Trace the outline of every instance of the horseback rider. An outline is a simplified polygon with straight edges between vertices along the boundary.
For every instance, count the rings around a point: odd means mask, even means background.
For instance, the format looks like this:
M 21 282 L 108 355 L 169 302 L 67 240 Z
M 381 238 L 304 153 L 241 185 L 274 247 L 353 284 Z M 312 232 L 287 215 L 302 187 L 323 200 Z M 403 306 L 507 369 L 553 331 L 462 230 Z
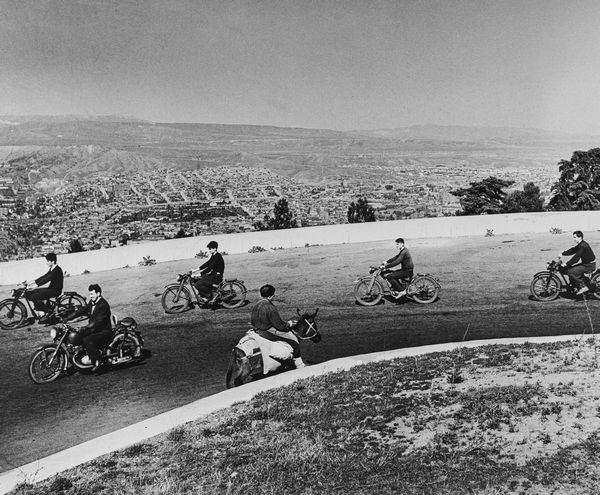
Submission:
M 38 317 L 43 317 L 50 310 L 46 301 L 51 298 L 60 296 L 63 289 L 64 275 L 62 270 L 57 264 L 57 255 L 52 252 L 45 255 L 46 262 L 49 270 L 43 275 L 32 281 L 26 281 L 25 283 L 28 288 L 25 293 L 25 297 L 29 300 L 33 302 L 35 311 Z M 48 283 L 48 287 L 39 287 Z
M 207 244 L 210 254 L 210 258 L 196 270 L 192 271 L 192 276 L 200 275 L 200 277 L 195 279 L 193 283 L 203 302 L 214 303 L 217 294 L 209 301 L 209 299 L 213 292 L 213 286 L 222 283 L 225 265 L 222 255 L 218 251 L 218 243 L 213 240 Z
M 581 295 L 590 290 L 586 285 L 583 277 L 584 273 L 592 272 L 596 269 L 595 256 L 593 251 L 587 242 L 583 240 L 584 234 L 578 230 L 573 232 L 574 247 L 562 252 L 560 256 L 568 256 L 573 255 L 571 259 L 566 262 L 566 271 L 571 281 L 577 290 L 576 295 Z
M 297 340 L 293 338 L 293 334 L 290 329 L 297 323 L 295 320 L 284 321 L 272 301 L 275 293 L 275 287 L 269 284 L 265 284 L 260 289 L 261 300 L 256 303 L 251 312 L 251 323 L 258 335 L 270 341 L 282 341 L 292 346 L 294 362 L 296 368 L 302 368 L 306 366 L 301 357 L 300 352 L 300 346 Z
M 82 337 L 82 344 L 87 352 L 87 356 L 84 356 L 81 361 L 84 365 L 94 364 L 92 371 L 97 371 L 101 365 L 101 353 L 100 349 L 109 342 L 112 335 L 111 311 L 108 303 L 102 296 L 102 288 L 97 284 L 92 284 L 88 287 L 89 293 L 89 303 L 67 316 L 66 321 L 81 316 L 87 316 L 89 320 L 87 324 L 77 330 Z
M 405 247 L 403 238 L 397 238 L 395 241 L 396 248 L 398 252 L 395 256 L 382 263 L 381 268 L 388 269 L 393 268 L 395 269 L 381 275 L 388 280 L 395 292 L 394 297 L 395 299 L 399 299 L 407 294 L 406 285 L 404 279 L 409 279 L 413 276 L 414 268 L 413 262 L 410 254 L 407 248 Z

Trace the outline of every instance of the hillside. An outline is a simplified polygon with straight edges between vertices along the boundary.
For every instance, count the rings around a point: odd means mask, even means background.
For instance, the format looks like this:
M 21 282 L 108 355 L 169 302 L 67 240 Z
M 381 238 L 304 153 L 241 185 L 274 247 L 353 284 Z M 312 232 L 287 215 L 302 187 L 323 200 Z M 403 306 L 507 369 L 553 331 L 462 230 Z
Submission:
M 476 167 L 493 167 L 499 164 L 510 164 L 517 167 L 548 166 L 556 164 L 560 159 L 569 157 L 574 149 L 588 149 L 598 145 L 599 139 L 591 136 L 579 136 L 533 129 L 524 129 L 442 126 L 413 126 L 404 128 L 346 132 L 324 129 L 287 128 L 268 126 L 191 123 L 158 123 L 123 117 L 83 117 L 79 116 L 35 117 L 0 116 L 0 146 L 37 146 L 65 148 L 91 145 L 134 153 L 148 159 L 116 156 L 116 169 L 138 166 L 140 161 L 153 160 L 186 169 L 201 166 L 225 165 L 264 166 L 282 175 L 313 181 L 329 176 L 356 176 L 360 171 L 346 169 L 349 163 L 373 164 L 391 162 L 399 166 L 406 160 L 423 160 L 423 166 L 431 165 L 432 159 L 445 167 L 471 162 Z

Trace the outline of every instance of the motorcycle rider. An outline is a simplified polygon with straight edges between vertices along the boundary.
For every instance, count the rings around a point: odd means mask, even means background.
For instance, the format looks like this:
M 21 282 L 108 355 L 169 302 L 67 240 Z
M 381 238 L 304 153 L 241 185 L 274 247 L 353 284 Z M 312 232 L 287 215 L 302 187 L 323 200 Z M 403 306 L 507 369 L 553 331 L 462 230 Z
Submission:
M 62 270 L 57 264 L 57 258 L 56 253 L 52 252 L 45 255 L 46 262 L 49 270 L 46 273 L 34 280 L 25 282 L 27 289 L 24 296 L 29 300 L 33 302 L 34 310 L 38 317 L 43 317 L 50 310 L 46 301 L 51 298 L 60 296 L 63 289 L 64 275 Z M 48 283 L 48 287 L 40 287 Z
M 265 284 L 260 289 L 261 300 L 256 303 L 251 312 L 251 324 L 255 329 L 257 334 L 266 339 L 272 341 L 281 341 L 290 345 L 293 350 L 294 363 L 296 368 L 302 368 L 306 366 L 301 357 L 299 343 L 291 338 L 291 328 L 296 324 L 295 320 L 284 321 L 272 301 L 275 293 L 275 287 L 269 284 Z
M 109 342 L 112 335 L 111 311 L 108 303 L 102 296 L 102 288 L 97 284 L 92 284 L 88 287 L 89 293 L 89 301 L 86 306 L 80 308 L 66 318 L 67 321 L 80 316 L 86 316 L 90 319 L 87 324 L 77 330 L 82 337 L 82 344 L 88 354 L 82 358 L 81 362 L 86 365 L 93 363 L 92 371 L 98 370 L 101 364 L 101 347 Z
M 577 290 L 576 295 L 582 295 L 590 289 L 586 286 L 583 276 L 585 272 L 592 272 L 596 269 L 595 256 L 593 251 L 587 242 L 583 240 L 584 234 L 578 230 L 573 232 L 574 246 L 561 253 L 559 256 L 569 256 L 573 255 L 571 259 L 566 262 L 566 271 L 571 281 Z
M 201 276 L 195 279 L 193 283 L 203 302 L 214 303 L 216 295 L 209 301 L 209 299 L 213 292 L 213 284 L 216 285 L 222 283 L 225 265 L 222 255 L 218 251 L 218 243 L 213 240 L 206 245 L 210 252 L 210 258 L 196 270 L 192 271 L 192 277 L 199 275 Z
M 407 294 L 406 285 L 403 279 L 413 277 L 414 265 L 410 254 L 407 248 L 405 247 L 403 238 L 397 238 L 395 241 L 396 248 L 398 252 L 395 256 L 382 263 L 381 268 L 388 269 L 396 267 L 395 269 L 381 275 L 388 280 L 395 292 L 392 296 L 396 299 L 399 299 Z

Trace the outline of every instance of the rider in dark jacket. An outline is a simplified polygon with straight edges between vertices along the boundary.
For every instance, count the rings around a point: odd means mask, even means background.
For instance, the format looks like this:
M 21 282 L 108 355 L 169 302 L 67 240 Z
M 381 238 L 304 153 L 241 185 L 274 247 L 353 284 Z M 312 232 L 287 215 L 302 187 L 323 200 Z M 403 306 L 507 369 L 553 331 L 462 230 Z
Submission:
M 225 265 L 222 255 L 218 251 L 218 243 L 215 241 L 210 241 L 207 246 L 211 254 L 210 258 L 193 273 L 199 273 L 201 276 L 194 281 L 194 285 L 200 295 L 206 302 L 213 292 L 213 286 L 222 283 Z
M 411 256 L 407 248 L 405 247 L 403 238 L 397 238 L 395 241 L 398 254 L 384 262 L 382 266 L 387 269 L 396 268 L 388 272 L 383 275 L 390 283 L 393 289 L 397 292 L 394 296 L 397 300 L 405 295 L 406 295 L 406 288 L 403 279 L 410 278 L 413 276 L 414 266 Z
M 589 290 L 584 281 L 583 275 L 588 272 L 592 272 L 596 269 L 595 254 L 587 242 L 583 240 L 583 232 L 574 230 L 573 235 L 575 246 L 561 253 L 561 255 L 568 256 L 573 255 L 571 259 L 566 262 L 567 272 L 569 278 L 578 290 L 576 294 L 581 295 Z
M 292 326 L 296 323 L 294 320 L 284 321 L 272 301 L 275 293 L 275 288 L 269 284 L 265 284 L 260 289 L 260 293 L 262 298 L 253 308 L 251 314 L 251 324 L 259 335 L 264 338 L 271 341 L 282 341 L 292 346 L 293 352 L 294 363 L 297 369 L 306 366 L 300 355 L 300 346 L 298 342 L 290 338 Z
M 32 289 L 28 289 L 25 294 L 26 298 L 33 302 L 36 313 L 40 316 L 44 315 L 49 309 L 46 303 L 47 299 L 60 296 L 62 292 L 63 288 L 64 275 L 62 270 L 57 264 L 57 257 L 55 253 L 48 253 L 45 257 L 49 270 L 43 275 L 33 281 L 27 282 L 27 286 L 37 287 Z M 41 286 L 49 283 L 48 287 L 41 287 Z
M 89 291 L 89 301 L 87 305 L 80 308 L 75 312 L 70 315 L 67 319 L 71 319 L 81 316 L 87 316 L 89 319 L 88 324 L 79 329 L 79 333 L 82 337 L 82 343 L 88 354 L 82 360 L 82 364 L 87 364 L 94 363 L 93 371 L 99 368 L 101 355 L 100 348 L 109 342 L 112 335 L 112 329 L 111 312 L 109 304 L 101 295 L 102 291 L 98 284 L 91 284 L 88 289 Z

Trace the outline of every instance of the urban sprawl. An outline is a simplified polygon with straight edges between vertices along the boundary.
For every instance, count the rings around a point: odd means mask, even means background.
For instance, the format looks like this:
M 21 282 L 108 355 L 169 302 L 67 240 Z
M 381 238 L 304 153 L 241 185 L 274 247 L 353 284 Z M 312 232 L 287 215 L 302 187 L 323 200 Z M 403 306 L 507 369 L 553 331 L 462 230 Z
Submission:
M 326 178 L 313 185 L 279 175 L 266 168 L 230 166 L 204 167 L 194 170 L 158 169 L 149 173 L 95 175 L 88 180 L 65 184 L 52 194 L 43 194 L 34 186 L 15 182 L 9 177 L 0 178 L 0 219 L 4 225 L 3 232 L 22 238 L 17 249 L 0 251 L 0 261 L 37 257 L 49 251 L 65 253 L 72 249 L 74 239 L 86 250 L 110 247 L 129 242 L 140 242 L 177 237 L 255 231 L 254 223 L 272 212 L 274 204 L 282 198 L 286 198 L 299 226 L 308 226 L 347 223 L 348 205 L 362 196 L 375 209 L 377 221 L 453 215 L 461 208 L 458 199 L 449 192 L 491 175 L 515 181 L 513 188 L 519 188 L 528 182 L 534 182 L 547 195 L 555 179 L 547 168 L 499 169 L 436 165 L 430 168 L 403 166 L 402 168 L 376 165 L 348 164 L 344 174 Z

